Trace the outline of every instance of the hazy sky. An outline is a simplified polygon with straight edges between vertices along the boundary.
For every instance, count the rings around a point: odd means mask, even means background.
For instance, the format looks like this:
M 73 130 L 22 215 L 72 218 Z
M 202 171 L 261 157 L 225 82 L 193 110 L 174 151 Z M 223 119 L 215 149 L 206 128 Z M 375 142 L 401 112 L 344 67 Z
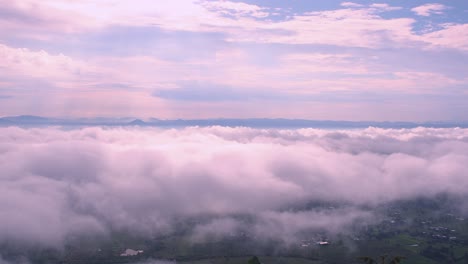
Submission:
M 144 0 L 0 0 L 0 116 L 27 114 L 50 116 L 112 116 L 157 117 L 161 118 L 266 117 L 354 120 L 401 120 L 406 121 L 447 120 L 466 121 L 468 108 L 468 2 L 464 0 L 430 2 L 417 0 L 355 1 L 270 0 L 240 1 L 180 0 L 163 1 Z

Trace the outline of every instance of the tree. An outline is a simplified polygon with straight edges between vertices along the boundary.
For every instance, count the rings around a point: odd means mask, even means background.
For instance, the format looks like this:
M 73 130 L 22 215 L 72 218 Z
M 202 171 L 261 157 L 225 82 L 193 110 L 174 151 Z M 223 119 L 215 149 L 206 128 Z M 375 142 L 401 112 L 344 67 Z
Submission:
M 390 262 L 389 264 L 397 264 L 401 263 L 402 260 L 406 258 L 402 256 L 395 256 Z
M 261 263 L 258 258 L 257 256 L 253 256 L 252 258 L 248 260 L 248 264 L 261 264 Z
M 358 259 L 362 261 L 367 264 L 372 264 L 376 263 L 374 259 L 371 258 L 366 256 L 367 257 L 359 257 Z

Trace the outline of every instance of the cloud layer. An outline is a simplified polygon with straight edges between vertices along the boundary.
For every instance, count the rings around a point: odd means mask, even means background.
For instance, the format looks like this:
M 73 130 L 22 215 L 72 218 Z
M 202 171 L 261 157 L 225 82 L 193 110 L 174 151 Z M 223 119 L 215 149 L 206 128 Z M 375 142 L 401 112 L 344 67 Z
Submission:
M 253 217 L 254 221 L 248 228 L 259 237 L 289 238 L 304 230 L 327 230 L 331 232 L 341 232 L 357 220 L 373 221 L 371 213 L 360 209 L 360 205 L 376 205 L 401 199 L 433 196 L 440 193 L 464 195 L 468 187 L 468 130 L 455 128 L 441 129 L 420 128 L 399 130 L 374 128 L 336 131 L 311 129 L 289 130 L 214 127 L 177 129 L 129 128 L 89 128 L 66 130 L 55 128 L 26 129 L 11 127 L 0 129 L 0 242 L 12 241 L 27 245 L 60 248 L 70 236 L 105 236 L 116 229 L 153 236 L 173 229 L 173 219 L 185 219 L 209 215 L 211 220 L 198 224 L 193 231 L 193 239 L 203 239 L 207 235 L 226 235 L 248 227 L 238 215 Z M 345 202 L 349 206 L 329 211 L 307 209 L 298 211 L 287 209 L 311 201 Z

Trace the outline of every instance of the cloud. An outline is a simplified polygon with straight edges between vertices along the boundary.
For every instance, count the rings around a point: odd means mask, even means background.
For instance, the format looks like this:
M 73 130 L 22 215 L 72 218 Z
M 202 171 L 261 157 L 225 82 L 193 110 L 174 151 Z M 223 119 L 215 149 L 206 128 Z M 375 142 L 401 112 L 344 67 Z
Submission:
M 421 40 L 431 44 L 430 48 L 449 48 L 461 50 L 468 51 L 468 24 L 450 24 L 443 24 L 440 30 L 427 33 L 420 36 Z
M 434 14 L 441 15 L 439 14 L 443 14 L 443 11 L 447 9 L 448 9 L 448 7 L 442 4 L 434 3 L 429 3 L 423 5 L 412 8 L 411 11 L 420 16 L 430 16 Z
M 351 2 L 343 2 L 339 5 L 346 7 L 362 7 L 363 5 L 357 3 Z
M 3 28 L 23 38 L 40 38 L 56 42 L 63 33 L 74 34 L 86 32 L 91 33 L 113 27 L 142 28 L 156 27 L 164 31 L 204 33 L 222 33 L 225 41 L 234 43 L 239 42 L 298 44 L 318 44 L 353 47 L 380 48 L 390 42 L 405 46 L 412 46 L 417 39 L 412 27 L 415 20 L 411 18 L 383 18 L 379 13 L 403 9 L 384 3 L 376 3 L 365 6 L 350 2 L 342 2 L 343 9 L 316 11 L 304 10 L 293 15 L 286 15 L 287 11 L 282 9 L 273 12 L 282 14 L 285 18 L 273 20 L 267 19 L 270 15 L 271 8 L 241 2 L 223 1 L 205 1 L 179 0 L 169 3 L 156 3 L 146 0 L 138 5 L 132 5 L 125 1 L 113 1 L 97 3 L 90 1 L 81 1 L 69 2 L 46 0 L 37 13 L 32 1 L 28 0 L 21 4 L 14 1 L 6 15 Z M 428 4 L 412 9 L 422 14 L 438 13 L 447 7 L 439 4 Z M 28 17 L 47 22 L 47 26 L 38 27 L 33 23 L 9 23 L 7 18 L 12 17 Z M 322 27 L 312 26 L 318 24 Z
M 68 79 L 73 78 L 81 72 L 87 70 L 88 67 L 83 63 L 75 60 L 63 54 L 54 55 L 42 50 L 38 51 L 34 51 L 24 48 L 13 48 L 0 43 L 0 67 L 5 69 L 10 72 L 10 75 L 23 75 L 35 77 L 53 77 L 59 79 Z
M 286 212 L 277 212 L 273 211 L 260 213 L 259 222 L 254 228 L 254 233 L 263 239 L 267 238 L 274 239 L 280 238 L 287 243 L 293 243 L 297 241 L 300 236 L 301 232 L 313 230 L 319 232 L 325 230 L 332 234 L 345 233 L 349 231 L 345 231 L 358 221 L 374 221 L 371 213 L 355 209 L 347 209 L 341 210 L 326 211 Z
M 412 34 L 411 30 L 414 20 L 410 18 L 403 18 L 385 19 L 378 15 L 384 11 L 394 10 L 395 7 L 384 5 L 376 5 L 378 6 L 355 9 L 347 8 L 333 10 L 317 11 L 300 13 L 293 16 L 289 19 L 276 22 L 248 21 L 240 20 L 236 23 L 239 30 L 226 28 L 230 36 L 229 40 L 235 42 L 281 43 L 286 44 L 316 44 L 353 47 L 376 48 L 381 47 L 388 44 L 388 41 L 407 44 L 411 42 Z M 272 29 L 291 32 L 294 34 L 278 34 Z M 259 32 L 259 29 L 269 29 L 270 31 Z M 339 34 L 331 34 L 331 32 L 339 32 Z M 322 25 L 319 27 L 312 26 L 318 24 Z M 257 34 L 252 34 L 252 32 L 257 32 Z
M 332 131 L 311 129 L 287 130 L 215 127 L 175 129 L 131 128 L 89 128 L 66 130 L 55 128 L 38 128 L 26 129 L 11 127 L 0 129 L 0 242 L 12 241 L 23 245 L 60 248 L 72 236 L 105 236 L 113 231 L 126 230 L 141 236 L 151 236 L 171 232 L 175 219 L 206 219 L 193 226 L 192 234 L 193 240 L 202 240 L 211 236 L 223 236 L 240 231 L 253 233 L 259 238 L 292 240 L 303 231 L 322 230 L 332 233 L 340 233 L 357 222 L 375 222 L 372 211 L 362 209 L 361 205 L 373 206 L 402 199 L 433 196 L 443 193 L 462 196 L 467 194 L 468 130 L 456 128 L 440 129 L 423 128 L 407 129 L 373 129 Z M 290 209 L 310 201 L 345 202 L 346 206 L 333 209 L 306 208 L 299 210 Z M 460 202 L 462 208 L 467 203 Z
M 369 6 L 372 8 L 374 8 L 378 10 L 386 12 L 387 11 L 392 11 L 404 9 L 402 7 L 390 6 L 389 4 L 383 3 L 374 3 Z
M 256 5 L 248 4 L 243 2 L 221 1 L 200 1 L 201 5 L 208 9 L 208 10 L 217 12 L 223 15 L 238 17 L 243 16 L 249 16 L 257 18 L 262 18 L 266 17 L 270 15 L 266 8 L 263 8 Z
M 103 76 L 110 76 L 112 71 L 102 67 L 97 66 L 92 63 L 88 62 L 68 56 L 62 53 L 55 54 L 42 50 L 34 50 L 26 48 L 16 48 L 0 43 L 0 68 L 2 68 L 2 72 L 0 72 L 0 80 L 6 80 L 9 82 L 0 83 L 0 87 L 10 86 L 22 86 L 23 83 L 35 83 L 35 89 L 42 89 L 43 83 L 49 83 L 58 87 L 66 89 L 71 89 L 99 82 Z
M 23 43 L 29 39 L 34 41 L 41 40 L 50 45 L 64 42 L 63 38 L 64 34 L 81 38 L 86 34 L 93 34 L 112 28 L 157 28 L 164 32 L 189 32 L 195 34 L 205 34 L 210 33 L 221 34 L 222 40 L 229 43 L 261 43 L 331 45 L 342 47 L 381 48 L 390 45 L 395 46 L 412 47 L 416 45 L 431 46 L 429 39 L 421 39 L 414 31 L 415 18 L 409 17 L 386 18 L 380 14 L 383 12 L 399 10 L 403 8 L 383 3 L 364 5 L 348 2 L 341 3 L 342 9 L 316 11 L 304 10 L 292 15 L 285 9 L 275 9 L 274 13 L 281 14 L 281 19 L 269 19 L 272 8 L 250 4 L 244 2 L 179 0 L 169 3 L 157 3 L 146 0 L 137 5 L 131 4 L 127 1 L 117 0 L 97 3 L 88 0 L 82 1 L 44 0 L 39 8 L 32 0 L 9 2 L 0 15 L 0 27 L 6 32 L 11 32 L 6 39 Z M 440 14 L 449 7 L 441 4 L 433 3 L 419 6 L 412 9 L 417 15 L 427 16 L 434 14 Z M 445 42 L 439 42 L 438 47 L 459 49 L 459 45 L 445 45 Z M 133 36 L 124 38 L 130 43 Z M 138 54 L 140 49 L 129 48 Z M 159 49 L 154 47 L 146 49 L 154 51 Z M 176 45 L 177 41 L 172 41 L 171 45 Z M 196 51 L 204 50 L 196 47 Z M 152 35 L 149 31 L 146 36 Z

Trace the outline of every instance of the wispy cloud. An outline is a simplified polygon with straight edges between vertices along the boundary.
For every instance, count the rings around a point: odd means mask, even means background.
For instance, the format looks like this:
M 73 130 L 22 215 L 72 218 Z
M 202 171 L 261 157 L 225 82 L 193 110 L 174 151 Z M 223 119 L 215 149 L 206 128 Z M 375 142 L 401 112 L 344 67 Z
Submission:
M 411 10 L 415 13 L 420 16 L 430 16 L 434 14 L 438 15 L 443 14 L 446 9 L 448 9 L 448 7 L 442 4 L 436 3 L 428 3 L 430 4 L 426 4 L 412 8 Z
M 356 3 L 352 2 L 343 2 L 339 5 L 346 7 L 361 7 L 364 5 Z
M 262 18 L 266 17 L 270 15 L 267 8 L 262 7 L 255 5 L 248 4 L 243 2 L 219 1 L 202 1 L 200 4 L 209 10 L 225 15 L 235 17 L 245 16 L 249 17 Z

